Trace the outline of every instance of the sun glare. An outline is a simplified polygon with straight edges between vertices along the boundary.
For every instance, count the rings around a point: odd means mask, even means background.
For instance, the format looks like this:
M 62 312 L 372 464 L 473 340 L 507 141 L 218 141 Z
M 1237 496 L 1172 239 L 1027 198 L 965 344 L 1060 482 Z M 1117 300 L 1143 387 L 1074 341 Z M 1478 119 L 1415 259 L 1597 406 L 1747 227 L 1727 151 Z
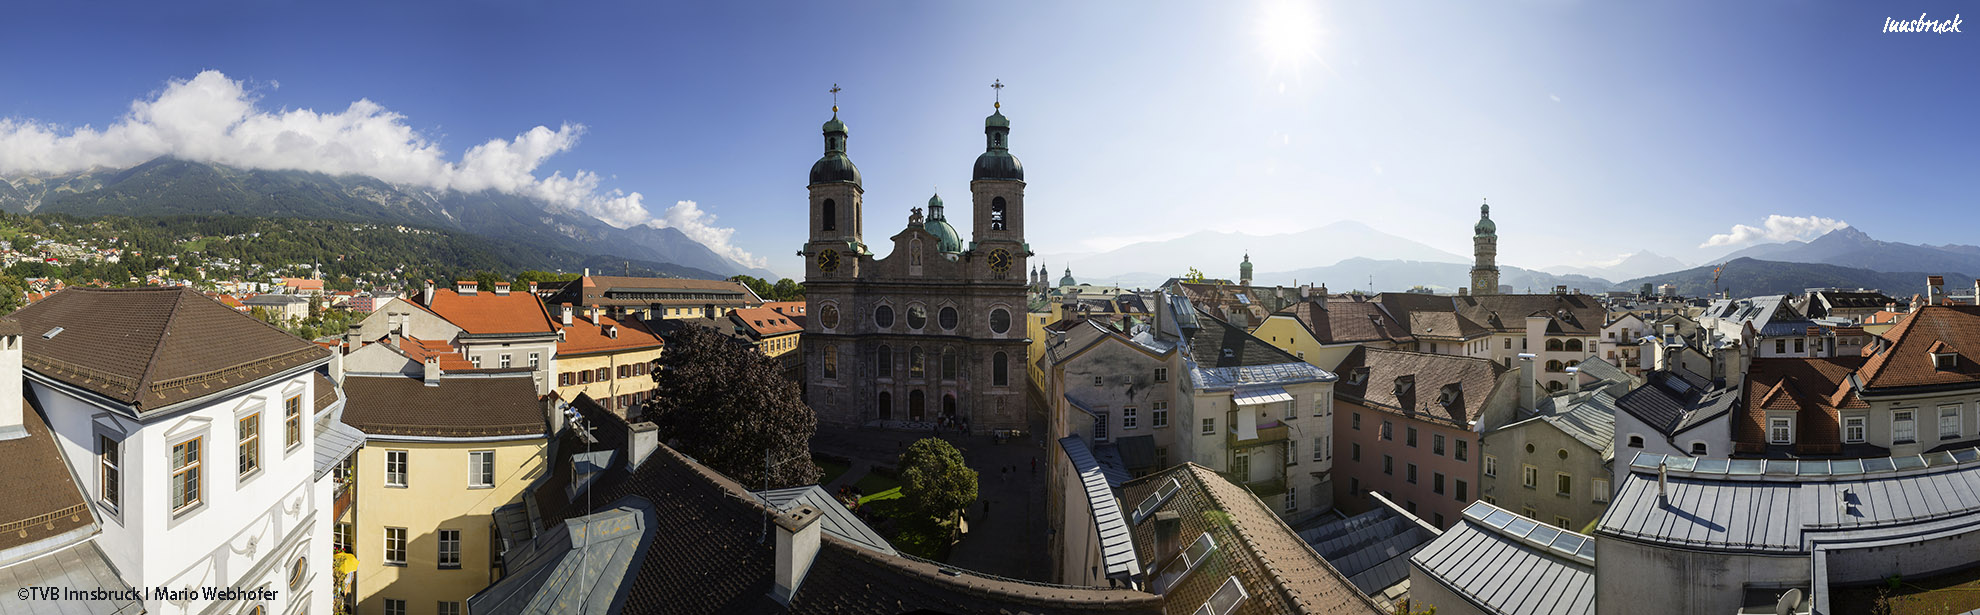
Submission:
M 1288 74 L 1297 81 L 1305 64 L 1320 61 L 1318 50 L 1322 33 L 1311 0 L 1267 0 L 1262 4 L 1257 27 L 1257 35 L 1261 50 L 1269 61 L 1269 74 L 1276 76 Z

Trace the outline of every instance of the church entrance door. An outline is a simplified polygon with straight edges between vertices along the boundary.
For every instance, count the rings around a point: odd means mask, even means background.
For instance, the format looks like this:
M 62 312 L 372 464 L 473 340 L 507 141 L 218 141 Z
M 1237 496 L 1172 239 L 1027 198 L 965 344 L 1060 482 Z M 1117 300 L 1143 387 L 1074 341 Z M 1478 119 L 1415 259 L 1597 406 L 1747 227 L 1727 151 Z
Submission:
M 942 413 L 944 417 L 953 418 L 957 415 L 956 398 L 951 394 L 944 394 L 942 404 Z
M 914 421 L 922 421 L 924 418 L 925 402 L 925 397 L 923 392 L 919 390 L 910 391 L 909 400 L 909 420 Z

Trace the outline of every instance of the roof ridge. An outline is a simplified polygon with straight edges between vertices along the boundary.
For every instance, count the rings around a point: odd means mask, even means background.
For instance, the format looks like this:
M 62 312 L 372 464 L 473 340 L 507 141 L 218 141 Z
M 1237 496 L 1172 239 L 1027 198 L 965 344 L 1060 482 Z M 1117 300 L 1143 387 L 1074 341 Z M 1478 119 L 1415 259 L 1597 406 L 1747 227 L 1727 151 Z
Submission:
M 158 365 L 166 338 L 170 336 L 178 319 L 185 295 L 188 290 L 183 287 L 175 287 L 181 291 L 176 292 L 166 320 L 148 356 L 145 369 L 141 372 L 137 381 L 138 390 L 133 391 L 134 406 L 144 406 L 144 394 L 152 382 L 151 375 Z

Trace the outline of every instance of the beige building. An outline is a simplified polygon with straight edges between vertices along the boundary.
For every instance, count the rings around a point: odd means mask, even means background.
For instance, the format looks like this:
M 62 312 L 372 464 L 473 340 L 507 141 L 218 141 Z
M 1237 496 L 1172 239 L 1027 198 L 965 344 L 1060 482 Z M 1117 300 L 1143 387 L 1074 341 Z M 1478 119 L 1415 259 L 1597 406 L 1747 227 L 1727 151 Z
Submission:
M 518 500 L 533 479 L 543 474 L 548 415 L 527 374 L 447 377 L 435 367 L 422 379 L 399 376 L 350 376 L 344 382 L 347 404 L 342 421 L 367 433 L 367 443 L 357 456 L 355 534 L 351 538 L 360 564 L 355 584 L 358 614 L 459 615 L 467 598 L 497 580 L 493 510 Z
M 588 395 L 602 406 L 623 416 L 652 396 L 655 385 L 651 371 L 661 357 L 665 342 L 647 323 L 635 317 L 616 319 L 587 308 L 588 314 L 583 316 L 574 315 L 578 311 L 567 305 L 554 308 L 559 313 L 556 364 L 558 370 L 555 392 L 561 400 L 574 400 L 581 394 Z
M 1353 349 L 1363 346 L 1387 350 L 1409 350 L 1418 345 L 1407 325 L 1394 319 L 1381 304 L 1362 296 L 1329 297 L 1324 286 L 1316 289 L 1300 289 L 1308 293 L 1305 299 L 1270 315 L 1250 333 L 1321 369 L 1334 370 Z

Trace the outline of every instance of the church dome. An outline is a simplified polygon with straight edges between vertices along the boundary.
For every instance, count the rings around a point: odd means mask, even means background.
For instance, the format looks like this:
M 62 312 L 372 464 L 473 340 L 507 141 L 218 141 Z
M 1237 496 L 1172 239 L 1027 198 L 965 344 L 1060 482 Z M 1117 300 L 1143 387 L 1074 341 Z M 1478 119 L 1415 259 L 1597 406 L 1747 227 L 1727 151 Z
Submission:
M 1481 205 L 1481 218 L 1474 228 L 1475 234 L 1480 236 L 1493 235 L 1496 231 L 1496 225 L 1489 217 L 1489 205 Z
M 1065 271 L 1064 276 L 1059 281 L 1059 286 L 1064 287 L 1074 286 L 1078 284 L 1070 273 L 1069 266 Z
M 859 171 L 846 155 L 842 153 L 828 153 L 816 162 L 810 172 L 810 184 L 816 184 L 834 182 L 849 182 L 856 185 L 862 183 Z
M 985 132 L 987 139 L 986 151 L 976 160 L 972 177 L 976 180 L 1016 180 L 1020 181 L 1024 179 L 1022 165 L 1008 150 L 1009 120 L 999 111 L 985 119 Z
M 939 252 L 948 253 L 960 253 L 962 249 L 959 233 L 947 222 L 942 202 L 938 195 L 931 197 L 928 204 L 929 216 L 923 228 L 937 239 L 937 248 Z

